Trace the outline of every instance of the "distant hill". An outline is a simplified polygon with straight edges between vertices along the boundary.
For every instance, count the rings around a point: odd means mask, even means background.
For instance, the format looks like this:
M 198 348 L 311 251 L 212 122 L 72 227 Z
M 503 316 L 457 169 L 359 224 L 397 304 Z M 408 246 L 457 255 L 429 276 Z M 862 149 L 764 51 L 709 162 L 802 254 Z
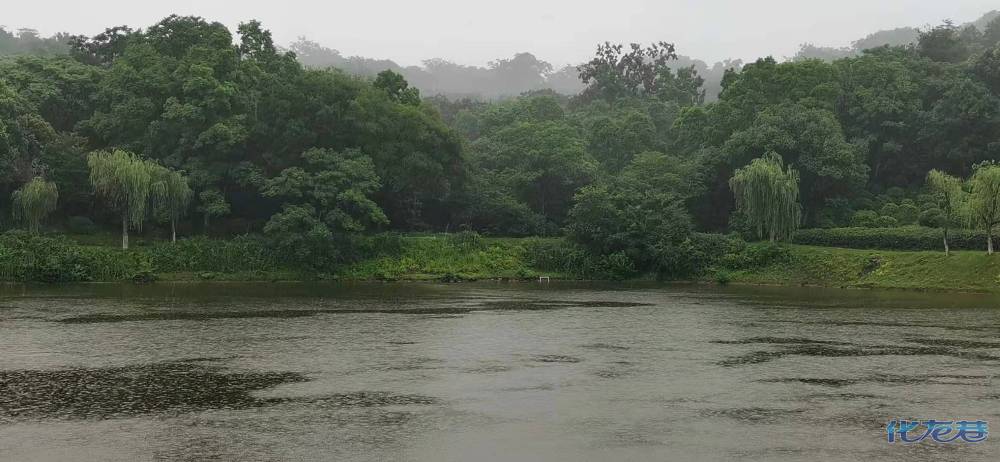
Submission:
M 818 46 L 811 43 L 802 44 L 798 53 L 790 59 L 794 60 L 813 59 L 833 60 L 845 57 L 855 56 L 867 49 L 875 48 L 887 45 L 892 46 L 903 46 L 915 43 L 918 39 L 920 30 L 915 27 L 903 27 L 894 29 L 879 31 L 871 34 L 864 38 L 854 41 L 850 47 L 841 48 Z M 981 32 L 985 30 L 987 25 L 1000 16 L 1000 11 L 994 10 L 985 14 L 976 20 L 959 26 L 961 28 L 969 26 L 974 26 Z
M 509 58 L 494 60 L 484 67 L 462 65 L 438 58 L 424 61 L 421 66 L 401 66 L 392 60 L 343 55 L 337 50 L 302 37 L 288 47 L 304 65 L 317 68 L 335 67 L 355 75 L 371 77 L 384 70 L 390 69 L 401 74 L 425 96 L 443 95 L 452 98 L 469 98 L 483 100 L 493 100 L 513 97 L 526 92 L 547 89 L 568 95 L 577 94 L 584 88 L 574 65 L 556 69 L 549 63 L 528 52 L 519 53 Z M 898 46 L 914 43 L 918 39 L 919 29 L 914 27 L 902 27 L 894 29 L 878 31 L 853 42 L 851 46 L 839 48 L 820 46 L 809 43 L 803 44 L 792 60 L 811 59 L 833 60 L 860 54 L 863 50 L 885 45 Z M 11 33 L 0 26 L 0 56 L 21 54 L 46 55 L 67 53 L 70 34 L 62 33 L 49 37 L 41 37 L 34 29 L 21 29 Z M 728 60 L 711 64 L 688 56 L 681 56 L 673 63 L 674 68 L 693 66 L 705 81 L 706 98 L 710 101 L 715 99 L 721 90 L 721 81 L 727 69 L 740 69 L 743 63 L 738 60 Z M 994 10 L 963 26 L 972 25 L 983 31 L 991 21 L 1000 17 L 1000 11 Z

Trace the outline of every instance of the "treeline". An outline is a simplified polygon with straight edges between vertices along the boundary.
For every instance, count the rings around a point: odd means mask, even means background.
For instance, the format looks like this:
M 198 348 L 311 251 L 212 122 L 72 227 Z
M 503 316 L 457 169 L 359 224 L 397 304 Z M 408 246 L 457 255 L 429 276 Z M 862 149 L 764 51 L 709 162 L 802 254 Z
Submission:
M 915 45 L 877 48 L 831 62 L 810 60 L 779 63 L 771 57 L 725 72 L 718 101 L 707 102 L 705 79 L 692 67 L 677 66 L 679 57 L 672 43 L 600 45 L 594 58 L 577 69 L 583 91 L 573 98 L 543 89 L 497 103 L 436 97 L 424 100 L 401 74 L 387 70 L 370 79 L 303 66 L 294 53 L 281 51 L 258 21 L 241 24 L 234 34 L 223 25 L 194 17 L 172 16 L 142 31 L 118 26 L 94 37 L 72 37 L 68 55 L 14 57 L 0 61 L 0 196 L 7 216 L 32 229 L 51 225 L 84 230 L 91 220 L 104 227 L 185 235 L 263 233 L 279 251 L 305 261 L 341 259 L 357 234 L 382 230 L 472 231 L 503 236 L 565 235 L 582 248 L 622 268 L 676 275 L 691 271 L 714 239 L 694 231 L 732 232 L 751 238 L 764 237 L 760 219 L 746 206 L 736 209 L 737 171 L 763 158 L 760 170 L 796 188 L 786 192 L 788 214 L 775 238 L 787 237 L 795 227 L 881 226 L 913 223 L 942 209 L 939 194 L 924 185 L 928 172 L 935 169 L 960 178 L 974 178 L 978 166 L 998 158 L 1000 132 L 1000 19 L 976 33 L 947 23 L 920 32 Z M 170 181 L 184 184 L 177 196 L 166 192 Z

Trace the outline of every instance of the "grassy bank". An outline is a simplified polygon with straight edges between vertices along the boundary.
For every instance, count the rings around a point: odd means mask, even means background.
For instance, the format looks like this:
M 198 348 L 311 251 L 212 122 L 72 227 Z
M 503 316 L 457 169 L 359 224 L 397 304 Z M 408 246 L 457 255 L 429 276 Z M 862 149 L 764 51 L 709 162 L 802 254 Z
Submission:
M 867 250 L 791 245 L 785 257 L 756 268 L 730 271 L 727 276 L 734 283 L 795 285 L 813 285 L 833 287 L 880 288 L 980 291 L 1000 291 L 998 280 L 1000 273 L 1000 254 L 990 256 L 981 251 L 965 251 L 953 252 L 949 257 L 939 251 L 897 251 Z
M 366 237 L 356 242 L 353 255 L 341 262 L 318 269 L 295 264 L 259 237 L 245 236 L 227 240 L 187 239 L 175 243 L 136 239 L 138 245 L 125 252 L 116 247 L 114 236 L 31 236 L 11 233 L 0 235 L 0 281 L 16 282 L 157 281 L 291 281 L 300 280 L 461 281 L 494 279 L 513 280 L 532 280 L 544 275 L 556 279 L 653 279 L 655 275 L 636 274 L 629 261 L 619 256 L 595 257 L 559 238 L 487 238 L 471 233 L 420 235 L 390 234 Z M 710 283 L 730 283 L 980 291 L 1000 291 L 1000 255 L 988 256 L 982 251 L 958 251 L 947 257 L 941 251 L 903 251 L 850 249 L 799 245 L 735 244 L 719 236 L 705 242 L 728 242 L 726 251 L 697 253 L 702 270 L 688 277 Z

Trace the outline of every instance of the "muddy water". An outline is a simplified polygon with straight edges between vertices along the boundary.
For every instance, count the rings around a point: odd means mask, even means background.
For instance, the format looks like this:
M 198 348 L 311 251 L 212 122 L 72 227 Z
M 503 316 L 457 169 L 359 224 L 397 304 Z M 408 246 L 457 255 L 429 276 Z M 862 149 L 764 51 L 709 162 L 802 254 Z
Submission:
M 0 290 L 0 460 L 427 460 L 566 460 L 828 460 L 995 461 L 1000 453 L 1000 436 L 981 443 L 888 445 L 883 427 L 891 417 L 984 420 L 1000 427 L 1000 299 L 993 296 L 805 289 L 570 284 L 346 285 L 161 284 L 153 286 L 6 287 Z

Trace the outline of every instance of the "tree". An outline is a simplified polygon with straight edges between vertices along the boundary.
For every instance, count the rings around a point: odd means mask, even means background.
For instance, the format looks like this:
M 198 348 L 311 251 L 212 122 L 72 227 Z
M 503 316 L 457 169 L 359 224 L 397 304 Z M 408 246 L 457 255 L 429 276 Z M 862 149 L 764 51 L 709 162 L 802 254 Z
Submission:
M 625 96 L 655 95 L 659 89 L 659 84 L 665 74 L 670 74 L 670 70 L 667 66 L 668 62 L 678 59 L 674 45 L 666 42 L 658 42 L 644 48 L 640 44 L 632 43 L 626 51 L 623 45 L 606 42 L 597 47 L 596 57 L 579 67 L 580 78 L 587 86 L 582 95 L 585 101 L 600 98 L 610 102 Z
M 150 163 L 127 151 L 116 150 L 111 152 L 104 151 L 92 153 L 88 157 L 88 165 L 90 169 L 90 180 L 96 194 L 110 206 L 117 209 L 121 215 L 122 235 L 122 249 L 129 249 L 129 228 L 140 229 L 146 216 L 150 198 L 152 176 Z
M 176 243 L 176 223 L 187 211 L 193 196 L 193 192 L 189 186 L 187 178 L 182 173 L 157 165 L 152 170 L 152 192 L 156 202 L 171 224 L 171 241 Z
M 946 255 L 949 255 L 948 230 L 956 221 L 963 208 L 964 193 L 960 179 L 938 170 L 931 170 L 927 176 L 927 184 L 935 196 L 936 205 L 942 213 L 938 225 L 943 229 L 943 242 Z
M 744 214 L 750 225 L 756 230 L 758 237 L 767 236 L 770 242 L 791 237 L 801 222 L 801 207 L 799 203 L 799 173 L 790 167 L 784 169 L 782 158 L 773 152 L 752 161 L 748 166 L 738 169 L 730 180 L 730 186 L 736 198 L 737 210 Z
M 420 95 L 418 89 L 410 87 L 408 83 L 402 75 L 389 70 L 386 70 L 379 73 L 373 83 L 373 86 L 386 92 L 393 101 L 403 104 L 418 106 L 420 105 Z
M 796 166 L 801 174 L 801 196 L 808 223 L 812 223 L 828 199 L 840 196 L 849 196 L 864 187 L 867 177 L 867 167 L 864 161 L 864 150 L 845 140 L 840 124 L 831 112 L 821 109 L 810 109 L 797 104 L 785 104 L 768 108 L 760 112 L 751 126 L 733 134 L 723 147 L 730 156 L 733 167 L 744 165 L 750 160 L 772 152 L 780 155 L 783 161 Z
M 642 268 L 653 269 L 670 254 L 678 252 L 677 246 L 689 236 L 692 228 L 690 217 L 684 207 L 683 200 L 668 190 L 657 190 L 631 181 L 611 180 L 596 183 L 582 188 L 573 199 L 575 203 L 569 214 L 567 233 L 572 240 L 582 245 L 596 255 L 609 255 L 623 253 Z
M 209 189 L 200 192 L 198 197 L 199 201 L 198 211 L 203 214 L 203 232 L 207 235 L 209 231 L 210 217 L 215 217 L 224 216 L 230 213 L 230 206 L 222 192 L 217 189 Z
M 945 20 L 942 24 L 927 30 L 922 30 L 919 35 L 917 48 L 921 55 L 938 62 L 958 63 L 963 61 L 970 55 L 969 44 L 962 40 L 961 31 L 951 20 Z
M 473 161 L 477 168 L 503 182 L 510 192 L 553 223 L 560 224 L 568 211 L 573 195 L 578 188 L 588 183 L 595 173 L 595 163 L 587 153 L 581 135 L 577 129 L 563 121 L 552 121 L 538 123 L 518 122 L 499 130 L 490 136 L 481 138 L 472 145 Z
M 285 169 L 276 177 L 266 181 L 263 190 L 265 196 L 286 200 L 286 209 L 291 205 L 308 205 L 309 214 L 299 210 L 294 215 L 314 215 L 334 233 L 360 232 L 373 225 L 388 224 L 388 219 L 371 197 L 381 186 L 371 158 L 356 149 L 337 151 L 315 148 L 303 153 L 304 166 Z
M 995 227 L 1000 221 L 1000 165 L 993 163 L 983 163 L 978 165 L 969 181 L 970 185 L 969 207 L 971 219 L 985 230 L 987 238 L 987 253 L 993 255 L 993 246 L 992 233 Z
M 41 222 L 56 209 L 58 198 L 58 190 L 55 183 L 46 181 L 37 176 L 12 194 L 13 210 L 14 219 L 26 223 L 31 233 L 38 233 Z

